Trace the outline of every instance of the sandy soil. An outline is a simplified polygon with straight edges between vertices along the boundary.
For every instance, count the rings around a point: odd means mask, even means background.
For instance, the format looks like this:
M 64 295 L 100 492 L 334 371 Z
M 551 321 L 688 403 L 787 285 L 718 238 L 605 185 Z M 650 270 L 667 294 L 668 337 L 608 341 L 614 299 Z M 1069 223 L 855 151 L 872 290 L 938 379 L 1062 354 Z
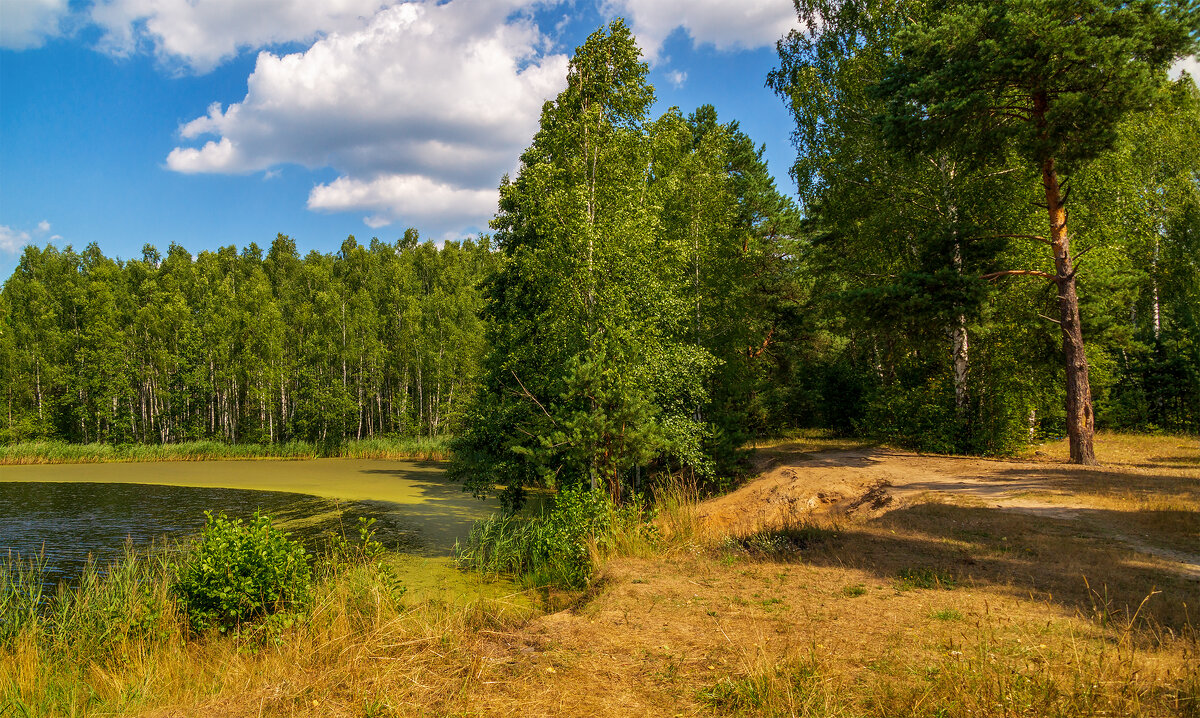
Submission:
M 1200 581 L 1200 533 L 1186 532 L 1175 540 L 1157 541 L 1134 525 L 1098 519 L 1116 504 L 1136 505 L 1164 495 L 1155 484 L 1172 484 L 1167 499 L 1174 498 L 1185 511 L 1200 503 L 1200 470 L 1177 464 L 1085 467 L 1065 465 L 1043 454 L 1030 461 L 1006 461 L 964 457 L 930 456 L 895 449 L 875 447 L 807 452 L 801 448 L 786 446 L 759 452 L 760 477 L 732 493 L 707 501 L 700 506 L 699 517 L 711 530 L 744 535 L 768 527 L 798 523 L 821 516 L 870 518 L 928 501 L 948 502 L 1080 522 L 1137 551 L 1173 564 L 1178 571 Z

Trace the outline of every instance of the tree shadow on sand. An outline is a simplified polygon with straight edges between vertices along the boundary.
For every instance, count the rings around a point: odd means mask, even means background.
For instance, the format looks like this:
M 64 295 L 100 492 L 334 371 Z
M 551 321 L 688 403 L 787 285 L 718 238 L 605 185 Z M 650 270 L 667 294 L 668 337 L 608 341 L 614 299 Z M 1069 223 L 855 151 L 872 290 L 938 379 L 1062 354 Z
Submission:
M 926 571 L 953 577 L 960 587 L 992 587 L 1021 598 L 1036 598 L 1091 617 L 1103 609 L 1108 615 L 1132 616 L 1147 596 L 1158 591 L 1141 609 L 1141 616 L 1176 633 L 1194 631 L 1200 586 L 1200 576 L 1189 571 L 1185 564 L 1160 559 L 1113 538 L 1113 530 L 1136 535 L 1138 525 L 1188 526 L 1196 519 L 1192 512 L 1091 510 L 1084 520 L 1001 509 L 929 503 L 898 509 L 866 523 L 842 526 L 836 539 L 802 552 L 804 562 L 815 565 L 856 568 L 872 572 L 884 581 L 895 581 L 907 572 Z

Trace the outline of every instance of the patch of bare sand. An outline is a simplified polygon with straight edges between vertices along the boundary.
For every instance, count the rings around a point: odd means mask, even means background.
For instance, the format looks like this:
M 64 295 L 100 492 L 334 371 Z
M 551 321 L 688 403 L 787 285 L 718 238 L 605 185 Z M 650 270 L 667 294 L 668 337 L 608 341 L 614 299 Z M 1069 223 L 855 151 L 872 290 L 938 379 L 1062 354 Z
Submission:
M 760 453 L 762 476 L 735 491 L 701 504 L 697 518 L 709 533 L 743 535 L 767 528 L 791 525 L 818 518 L 872 517 L 930 500 L 1019 512 L 1035 516 L 1076 521 L 1091 530 L 1165 563 L 1187 576 L 1200 578 L 1200 471 L 1179 464 L 1102 467 L 1073 466 L 1056 460 L 1008 461 L 971 457 L 931 456 L 880 447 L 807 453 L 792 451 L 786 445 Z M 1171 531 L 1155 532 L 1146 519 L 1175 523 Z

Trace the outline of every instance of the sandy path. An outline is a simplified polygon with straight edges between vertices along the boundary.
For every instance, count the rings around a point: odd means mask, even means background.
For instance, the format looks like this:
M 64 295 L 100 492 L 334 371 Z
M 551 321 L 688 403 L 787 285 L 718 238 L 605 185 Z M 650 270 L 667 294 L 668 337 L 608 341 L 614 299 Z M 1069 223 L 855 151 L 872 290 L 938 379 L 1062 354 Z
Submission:
M 929 500 L 951 502 L 1080 522 L 1092 531 L 1171 564 L 1176 571 L 1200 580 L 1200 536 L 1182 547 L 1157 545 L 1134 525 L 1122 525 L 1115 501 L 1132 502 L 1136 506 L 1121 509 L 1126 513 L 1158 498 L 1166 489 L 1192 506 L 1200 499 L 1200 471 L 1155 467 L 1151 470 L 1122 467 L 1083 467 L 1048 461 L 1005 461 L 965 457 L 927 456 L 899 450 L 876 447 L 807 453 L 785 447 L 760 452 L 762 472 L 759 478 L 729 494 L 705 502 L 700 509 L 700 520 L 708 527 L 737 534 L 800 521 L 817 515 L 870 517 Z

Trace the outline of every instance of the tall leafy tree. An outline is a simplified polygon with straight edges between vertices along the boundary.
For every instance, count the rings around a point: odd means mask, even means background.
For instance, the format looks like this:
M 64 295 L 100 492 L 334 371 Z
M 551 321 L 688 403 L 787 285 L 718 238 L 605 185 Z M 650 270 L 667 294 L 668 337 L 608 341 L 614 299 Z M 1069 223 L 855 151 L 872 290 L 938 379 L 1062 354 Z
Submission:
M 3 435 L 8 440 L 48 438 L 82 441 L 170 443 L 205 438 L 259 442 L 300 439 L 332 442 L 378 435 L 445 435 L 456 430 L 462 402 L 476 382 L 481 351 L 478 280 L 490 270 L 491 253 L 486 242 L 447 243 L 443 248 L 419 244 L 414 230 L 394 245 L 373 240 L 369 248 L 348 239 L 337 256 L 313 253 L 301 260 L 290 237 L 278 236 L 265 256 L 254 243 L 240 251 L 231 246 L 193 256 L 173 243 L 164 257 L 148 244 L 139 258 L 122 262 L 107 257 L 93 244 L 83 251 L 29 248 L 0 293 L 0 369 L 5 385 Z M 398 314 L 412 331 L 394 331 Z M 418 266 L 424 282 L 415 283 Z
M 714 363 L 710 353 L 686 337 L 693 308 L 660 269 L 672 265 L 674 247 L 656 240 L 657 211 L 650 188 L 651 145 L 644 125 L 654 92 L 645 79 L 647 68 L 627 26 L 619 20 L 591 35 L 571 59 L 565 91 L 543 109 L 540 130 L 523 156 L 519 176 L 501 185 L 500 211 L 494 224 L 503 261 L 488 290 L 489 350 L 482 387 L 468 432 L 458 444 L 459 473 L 476 492 L 502 482 L 508 503 L 520 503 L 522 487 L 531 484 L 601 483 L 618 499 L 627 476 L 653 459 L 668 455 L 693 466 L 703 466 L 704 425 L 696 411 L 705 401 L 705 381 Z
M 511 505 L 520 503 L 525 485 L 601 484 L 618 500 L 648 471 L 686 471 L 705 478 L 733 468 L 774 349 L 785 332 L 778 327 L 779 293 L 797 217 L 793 205 L 775 190 L 759 148 L 733 123 L 721 124 L 709 105 L 686 117 L 674 108 L 653 122 L 647 117 L 654 93 L 646 81 L 647 68 L 627 26 L 619 20 L 591 35 L 571 60 L 565 90 L 543 109 L 541 124 L 514 180 L 504 179 L 495 229 L 501 264 L 487 286 L 488 349 L 479 390 L 456 448 L 456 473 L 477 493 L 503 484 L 502 498 Z
M 1130 115 L 1122 124 L 1116 144 L 1074 177 L 1073 214 L 1077 225 L 1088 227 L 1090 271 L 1081 276 L 1081 315 L 1089 327 L 1089 364 L 1094 353 L 1099 361 L 1097 424 L 1123 428 L 1161 428 L 1176 431 L 1195 431 L 1200 424 L 1200 266 L 1200 90 L 1187 76 L 1170 86 L 1151 110 Z
M 799 219 L 793 203 L 778 192 L 763 160 L 763 147 L 757 147 L 735 122 L 721 123 L 713 106 L 703 105 L 686 118 L 673 108 L 648 127 L 653 150 L 651 192 L 659 217 L 659 237 L 672 249 L 660 273 L 672 277 L 676 296 L 690 308 L 678 339 L 703 347 L 720 363 L 708 379 L 708 402 L 696 412 L 710 425 L 711 434 L 706 447 L 720 473 L 736 471 L 739 449 L 751 434 L 771 431 L 774 409 L 769 405 L 783 348 L 788 345 L 795 304 L 790 274 Z

